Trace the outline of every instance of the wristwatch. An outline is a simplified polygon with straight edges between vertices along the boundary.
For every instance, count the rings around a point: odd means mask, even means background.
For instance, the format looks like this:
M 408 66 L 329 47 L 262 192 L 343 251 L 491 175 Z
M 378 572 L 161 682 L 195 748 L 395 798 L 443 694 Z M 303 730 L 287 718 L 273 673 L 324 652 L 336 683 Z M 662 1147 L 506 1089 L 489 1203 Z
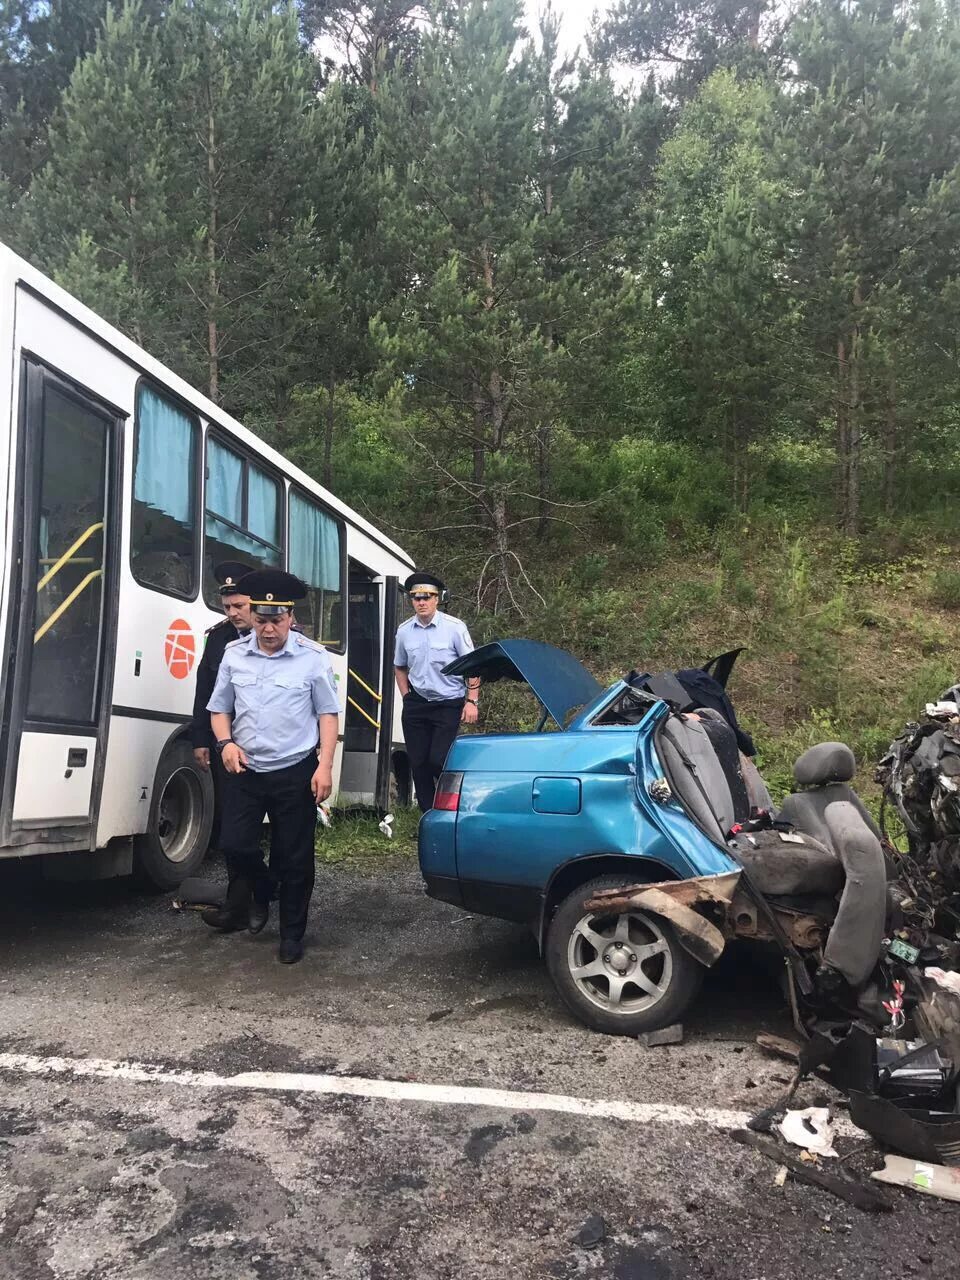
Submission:
M 218 752 L 221 756 L 226 745 L 233 744 L 235 745 L 235 740 L 231 737 L 224 738 L 226 739 L 217 740 L 215 745 Z
M 478 700 L 475 698 L 469 698 L 469 697 L 464 700 L 468 703 L 470 703 L 475 706 L 478 706 Z

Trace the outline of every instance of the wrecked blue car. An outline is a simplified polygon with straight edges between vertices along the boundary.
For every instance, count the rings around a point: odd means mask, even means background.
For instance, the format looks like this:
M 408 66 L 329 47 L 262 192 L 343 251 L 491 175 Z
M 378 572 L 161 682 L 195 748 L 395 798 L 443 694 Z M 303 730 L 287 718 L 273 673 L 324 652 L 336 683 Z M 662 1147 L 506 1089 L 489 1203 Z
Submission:
M 856 766 L 846 746 L 827 742 L 804 753 L 795 766 L 799 789 L 776 813 L 756 766 L 739 749 L 735 730 L 718 710 L 697 706 L 672 674 L 619 680 L 605 690 L 571 654 L 541 642 L 519 639 L 490 643 L 448 665 L 447 673 L 526 682 L 539 701 L 541 714 L 536 732 L 462 735 L 449 751 L 432 810 L 424 815 L 419 830 L 419 861 L 429 895 L 467 910 L 531 925 L 560 996 L 578 1019 L 603 1032 L 634 1035 L 676 1023 L 696 995 L 704 973 L 734 937 L 751 939 L 779 950 L 800 999 L 855 1006 L 876 965 L 887 913 L 886 868 L 876 825 L 848 785 Z

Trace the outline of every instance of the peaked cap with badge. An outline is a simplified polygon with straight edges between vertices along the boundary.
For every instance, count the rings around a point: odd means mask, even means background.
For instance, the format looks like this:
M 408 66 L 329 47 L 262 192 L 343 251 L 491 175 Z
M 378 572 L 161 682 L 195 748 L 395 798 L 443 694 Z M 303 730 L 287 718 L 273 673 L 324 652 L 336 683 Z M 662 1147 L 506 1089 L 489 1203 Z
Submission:
M 225 561 L 214 566 L 213 575 L 219 586 L 221 597 L 238 594 L 247 594 L 241 590 L 239 584 L 240 580 L 252 572 L 251 567 L 245 563 L 233 561 Z
M 405 579 L 403 586 L 404 593 L 409 595 L 415 591 L 430 591 L 441 597 L 446 589 L 444 582 L 434 574 L 417 570 Z
M 238 589 L 249 596 L 252 610 L 260 616 L 280 616 L 308 595 L 309 587 L 297 576 L 278 569 L 267 568 L 250 572 L 239 581 Z

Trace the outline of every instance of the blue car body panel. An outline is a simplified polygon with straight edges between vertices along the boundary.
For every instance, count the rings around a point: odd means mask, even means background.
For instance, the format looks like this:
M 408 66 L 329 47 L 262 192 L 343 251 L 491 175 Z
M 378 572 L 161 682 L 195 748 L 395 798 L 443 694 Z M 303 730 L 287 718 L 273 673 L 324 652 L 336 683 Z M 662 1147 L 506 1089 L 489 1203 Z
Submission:
M 650 780 L 664 776 L 655 743 L 657 726 L 670 711 L 663 701 L 652 705 L 638 726 L 595 725 L 596 717 L 627 688 L 621 680 L 603 692 L 595 681 L 577 681 L 575 692 L 561 693 L 554 682 L 562 666 L 553 647 L 526 641 L 505 641 L 479 650 L 476 665 L 459 658 L 460 675 L 497 670 L 497 678 L 525 679 L 558 722 L 587 695 L 588 703 L 563 731 L 463 736 L 455 741 L 447 757 L 446 770 L 462 774 L 458 811 L 430 810 L 420 822 L 420 863 L 430 893 L 476 911 L 537 924 L 548 889 L 557 872 L 579 859 L 615 856 L 656 861 L 659 876 L 687 877 L 719 874 L 738 869 L 732 859 L 695 826 L 678 802 L 655 803 L 646 791 Z

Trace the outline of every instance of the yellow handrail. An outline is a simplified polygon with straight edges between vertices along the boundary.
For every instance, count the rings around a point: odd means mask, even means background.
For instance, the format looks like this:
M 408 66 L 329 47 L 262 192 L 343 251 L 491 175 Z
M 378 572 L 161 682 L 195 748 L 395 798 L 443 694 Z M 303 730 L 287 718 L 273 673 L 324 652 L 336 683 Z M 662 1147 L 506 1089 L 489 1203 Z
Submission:
M 93 579 L 102 576 L 102 569 L 97 569 L 89 573 L 60 604 L 57 608 L 35 633 L 33 643 L 36 644 L 39 640 L 66 610 Z
M 353 698 L 348 695 L 347 700 L 375 729 L 380 730 L 380 723 L 369 716 L 366 712 Z
M 373 697 L 375 698 L 378 703 L 382 702 L 381 696 L 373 689 L 354 671 L 348 668 L 348 675 L 354 678 L 359 685 Z
M 68 549 L 52 566 L 37 585 L 38 593 L 50 581 L 65 563 L 72 557 L 74 552 L 94 533 L 104 528 L 104 522 L 101 521 L 92 525 L 83 533 L 77 539 Z

